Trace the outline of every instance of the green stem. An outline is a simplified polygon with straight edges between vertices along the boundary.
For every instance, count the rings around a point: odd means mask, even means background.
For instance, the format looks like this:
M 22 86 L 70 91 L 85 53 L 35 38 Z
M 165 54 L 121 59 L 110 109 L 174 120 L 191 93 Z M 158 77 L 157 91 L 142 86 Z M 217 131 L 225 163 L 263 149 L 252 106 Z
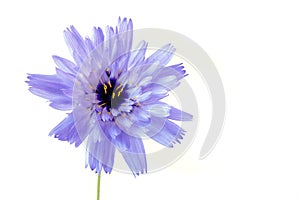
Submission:
M 101 173 L 98 174 L 97 188 L 97 200 L 100 200 L 100 183 L 101 177 Z

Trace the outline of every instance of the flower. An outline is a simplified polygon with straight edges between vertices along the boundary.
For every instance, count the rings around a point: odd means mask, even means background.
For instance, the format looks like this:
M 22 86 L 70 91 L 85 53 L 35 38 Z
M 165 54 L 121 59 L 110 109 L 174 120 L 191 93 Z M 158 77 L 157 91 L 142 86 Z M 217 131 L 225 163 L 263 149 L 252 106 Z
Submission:
M 59 56 L 52 56 L 57 66 L 55 75 L 28 74 L 29 91 L 36 95 L 49 100 L 50 106 L 56 109 L 69 112 L 66 118 L 62 121 L 48 134 L 63 141 L 67 141 L 77 147 L 85 142 L 87 152 L 86 159 L 86 166 L 98 173 L 103 169 L 107 174 L 112 172 L 114 161 L 115 151 L 118 150 L 122 155 L 134 175 L 138 175 L 147 172 L 146 155 L 142 138 L 146 136 L 167 147 L 172 147 L 182 139 L 185 131 L 172 120 L 185 121 L 193 120 L 191 115 L 161 101 L 173 89 L 179 85 L 180 80 L 186 76 L 183 64 L 167 66 L 175 51 L 174 47 L 170 44 L 165 45 L 147 58 L 145 56 L 147 45 L 146 41 L 141 41 L 136 48 L 132 50 L 133 34 L 133 25 L 131 19 L 119 19 L 117 28 L 107 27 L 105 37 L 101 28 L 93 28 L 93 37 L 83 38 L 73 26 L 64 31 L 65 39 L 75 63 Z

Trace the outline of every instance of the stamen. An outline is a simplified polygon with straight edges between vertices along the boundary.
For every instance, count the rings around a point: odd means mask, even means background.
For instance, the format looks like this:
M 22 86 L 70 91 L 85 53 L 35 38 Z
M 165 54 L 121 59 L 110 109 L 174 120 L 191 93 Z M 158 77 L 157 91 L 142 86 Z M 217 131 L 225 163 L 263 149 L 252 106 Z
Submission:
M 103 86 L 105 94 L 107 94 L 107 85 L 105 83 L 104 86 Z
M 111 89 L 112 87 L 112 85 L 109 79 L 108 83 L 110 87 Z
M 115 93 L 113 91 L 112 98 L 113 100 L 115 97 Z
M 119 97 L 122 92 L 123 90 L 123 87 L 118 93 L 118 95 Z
M 107 104 L 105 102 L 99 105 L 98 106 L 97 104 L 98 108 L 100 108 L 105 105 Z
M 122 84 L 121 84 L 114 89 L 116 90 L 120 89 L 121 86 L 122 88 Z

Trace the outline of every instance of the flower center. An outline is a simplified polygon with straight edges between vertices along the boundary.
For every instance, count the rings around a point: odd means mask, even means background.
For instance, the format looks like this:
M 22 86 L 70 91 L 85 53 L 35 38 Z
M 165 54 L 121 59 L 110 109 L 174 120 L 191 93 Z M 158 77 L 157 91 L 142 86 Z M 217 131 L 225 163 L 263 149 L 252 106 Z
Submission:
M 109 81 L 105 83 L 99 82 L 99 84 L 97 86 L 96 92 L 97 96 L 97 100 L 99 101 L 97 105 L 100 107 L 105 108 L 106 106 L 107 111 L 110 112 L 111 108 L 117 108 L 123 101 L 126 97 L 126 93 L 123 93 L 124 87 L 122 84 L 116 85 L 116 79 L 110 79 Z

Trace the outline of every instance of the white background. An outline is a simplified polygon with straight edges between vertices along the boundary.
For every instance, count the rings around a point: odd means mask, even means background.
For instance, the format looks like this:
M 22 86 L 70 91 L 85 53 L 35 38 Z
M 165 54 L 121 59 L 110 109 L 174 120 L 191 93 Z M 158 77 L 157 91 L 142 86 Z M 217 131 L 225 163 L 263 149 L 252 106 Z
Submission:
M 281 1 L 254 0 L 169 1 L 165 0 L 139 1 L 91 1 L 57 1 L 12 0 L 0 2 L 0 95 L 1 134 L 0 147 L 0 199 L 41 199 L 45 200 L 64 199 L 82 200 L 96 199 L 96 175 L 84 167 L 84 149 L 71 146 L 47 136 L 48 133 L 65 115 L 48 107 L 46 101 L 30 94 L 25 83 L 27 73 L 54 73 L 54 64 L 51 58 L 53 54 L 70 57 L 64 42 L 62 32 L 69 25 L 74 24 L 84 36 L 90 34 L 93 26 L 115 25 L 119 16 L 133 18 L 135 28 L 166 28 L 182 33 L 195 41 L 205 49 L 216 65 L 224 83 L 227 101 L 226 120 L 222 137 L 215 149 L 205 160 L 198 161 L 198 155 L 207 127 L 199 131 L 200 135 L 186 155 L 171 167 L 154 174 L 144 175 L 134 179 L 133 176 L 114 172 L 110 175 L 103 175 L 101 193 L 102 199 L 190 199 L 218 200 L 223 199 L 239 200 L 244 199 L 300 199 L 300 134 L 299 130 L 300 102 L 299 88 L 300 84 L 300 28 L 300 7 L 297 1 L 287 0 Z

